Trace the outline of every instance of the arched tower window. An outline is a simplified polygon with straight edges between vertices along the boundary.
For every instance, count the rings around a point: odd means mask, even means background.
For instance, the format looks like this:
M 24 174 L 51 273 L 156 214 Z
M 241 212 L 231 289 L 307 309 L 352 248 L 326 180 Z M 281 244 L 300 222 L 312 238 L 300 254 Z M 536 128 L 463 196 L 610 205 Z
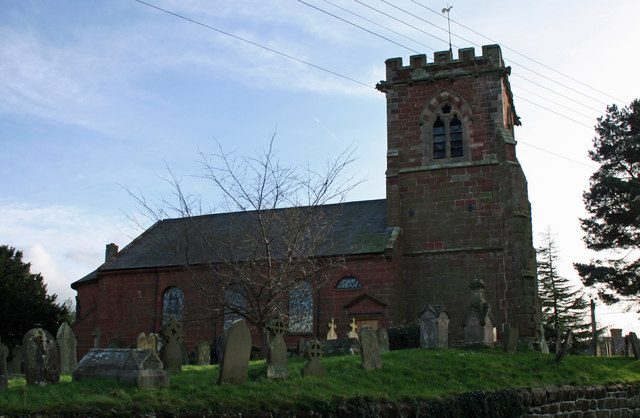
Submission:
M 183 317 L 184 303 L 184 295 L 182 290 L 178 287 L 170 287 L 164 292 L 163 297 L 163 301 L 162 316 L 163 324 L 167 322 L 174 315 L 178 321 L 182 321 Z
M 362 284 L 360 282 L 356 277 L 352 276 L 346 276 L 342 278 L 341 278 L 336 285 L 336 289 L 341 290 L 347 290 L 360 289 L 362 288 Z
M 436 116 L 432 126 L 432 133 L 433 155 L 434 159 L 454 158 L 464 156 L 463 127 L 457 110 L 449 104 L 443 104 L 435 112 Z
M 306 282 L 300 282 L 290 291 L 289 300 L 289 331 L 292 333 L 309 333 L 313 332 L 313 289 L 312 285 Z

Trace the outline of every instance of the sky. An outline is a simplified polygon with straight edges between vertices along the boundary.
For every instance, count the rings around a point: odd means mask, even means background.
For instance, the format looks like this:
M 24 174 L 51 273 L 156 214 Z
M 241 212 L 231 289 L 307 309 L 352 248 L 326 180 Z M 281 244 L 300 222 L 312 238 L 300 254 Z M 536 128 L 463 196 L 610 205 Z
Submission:
M 447 20 L 441 9 L 451 5 L 451 40 L 455 57 L 459 48 L 474 47 L 479 56 L 481 45 L 500 43 L 506 65 L 512 67 L 510 81 L 522 126 L 516 128 L 517 155 L 528 180 L 535 245 L 541 245 L 540 234 L 549 229 L 555 236 L 560 255 L 559 274 L 581 285 L 572 264 L 595 256 L 585 248 L 579 218 L 587 215 L 581 198 L 597 165 L 588 158 L 597 118 L 605 113 L 607 104 L 627 105 L 640 95 L 640 54 L 636 54 L 640 30 L 640 2 L 633 0 L 502 1 L 352 0 L 147 0 L 0 0 L 0 243 L 23 251 L 25 260 L 44 276 L 49 292 L 57 294 L 60 302 L 76 296 L 70 285 L 103 263 L 106 244 L 113 242 L 122 248 L 152 222 L 130 193 L 156 203 L 171 198 L 167 167 L 182 180 L 189 193 L 201 196 L 207 207 L 216 210 L 218 197 L 201 178 L 200 153 L 214 152 L 220 147 L 241 156 L 262 151 L 273 134 L 280 159 L 294 165 L 317 167 L 351 145 L 358 146 L 350 174 L 366 180 L 349 195 L 349 201 L 385 198 L 386 130 L 385 96 L 373 87 L 385 77 L 385 59 L 402 57 L 406 66 L 410 55 L 425 54 L 430 62 L 434 51 L 448 50 Z M 638 313 L 621 314 L 624 306 L 597 306 L 599 324 L 639 331 Z

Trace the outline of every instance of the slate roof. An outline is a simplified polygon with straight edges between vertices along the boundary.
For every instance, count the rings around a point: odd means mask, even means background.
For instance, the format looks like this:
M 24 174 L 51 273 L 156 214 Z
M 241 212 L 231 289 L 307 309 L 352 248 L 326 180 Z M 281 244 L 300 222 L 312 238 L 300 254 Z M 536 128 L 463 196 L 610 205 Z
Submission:
M 124 248 L 113 258 L 88 275 L 73 283 L 71 287 L 75 289 L 78 284 L 97 279 L 99 272 L 134 269 L 164 267 L 172 267 L 184 265 L 184 259 L 179 254 L 185 254 L 190 264 L 200 264 L 221 262 L 229 257 L 235 257 L 239 262 L 248 255 L 236 252 L 225 255 L 204 249 L 206 242 L 221 242 L 222 237 L 230 237 L 234 240 L 239 240 L 238 230 L 246 235 L 247 229 L 242 227 L 251 223 L 255 212 L 236 212 L 200 216 L 188 218 L 177 218 L 158 221 Z M 327 256 L 383 253 L 388 243 L 394 228 L 386 228 L 386 199 L 326 205 L 321 207 L 322 219 L 331 219 L 331 226 L 324 244 L 314 250 L 314 255 L 320 257 Z M 275 209 L 274 214 L 292 216 L 305 208 Z

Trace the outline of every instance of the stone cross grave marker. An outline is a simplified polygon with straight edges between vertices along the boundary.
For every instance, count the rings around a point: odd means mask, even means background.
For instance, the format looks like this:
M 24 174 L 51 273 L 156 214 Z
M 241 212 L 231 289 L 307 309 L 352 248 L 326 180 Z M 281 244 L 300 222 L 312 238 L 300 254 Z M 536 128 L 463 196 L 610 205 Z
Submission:
M 8 347 L 5 345 L 0 343 L 0 391 L 8 389 L 8 374 L 7 365 L 6 361 L 7 357 L 5 354 L 5 346 L 8 353 Z
M 246 324 L 246 320 L 240 319 L 233 322 L 223 337 L 223 361 L 220 366 L 220 373 L 218 383 L 223 384 L 241 384 L 247 381 L 252 339 L 250 331 Z
M 268 365 L 267 370 L 267 377 L 270 379 L 276 379 L 287 378 L 289 375 L 289 371 L 287 367 L 287 349 L 283 337 L 286 331 L 283 321 L 277 316 L 270 324 L 268 330 L 275 336 L 269 345 L 269 349 L 267 361 Z
M 336 326 L 335 323 L 334 318 L 332 318 L 330 323 L 328 325 L 329 329 L 326 339 L 329 340 L 337 340 Z
M 352 318 L 352 320 L 349 326 L 350 328 L 350 332 L 348 333 L 347 338 L 358 339 L 358 335 L 357 330 L 358 326 L 357 326 L 355 318 Z
M 320 343 L 317 339 L 313 339 L 307 348 L 306 352 L 306 356 L 309 361 L 303 368 L 301 371 L 303 377 L 315 377 L 322 378 L 325 376 L 325 372 L 321 365 L 320 360 L 323 354 L 322 347 Z
M 36 328 L 27 332 L 23 338 L 25 375 L 27 383 L 31 385 L 39 384 L 58 383 L 60 378 L 59 373 L 59 356 L 56 342 L 52 335 L 47 331 L 41 328 Z
M 378 339 L 376 334 L 372 327 L 368 325 L 364 325 L 361 329 L 359 334 L 359 338 L 361 346 L 360 350 L 363 368 L 368 371 L 381 368 L 382 367 L 379 349 Z
M 58 346 L 60 362 L 60 373 L 65 374 L 71 374 L 78 366 L 76 347 L 77 349 L 77 340 L 71 328 L 65 321 L 59 327 L 56 338 Z
M 160 352 L 160 357 L 164 365 L 164 369 L 171 374 L 181 373 L 182 369 L 182 354 L 181 347 L 184 335 L 181 327 L 175 316 L 173 316 L 160 328 L 159 333 L 164 343 Z
M 202 341 L 197 344 L 196 349 L 196 364 L 201 366 L 204 365 L 211 365 L 211 349 L 210 344 L 206 341 Z
M 631 332 L 628 334 L 628 338 L 630 342 L 633 349 L 634 358 L 637 360 L 640 360 L 640 341 L 639 341 L 637 336 L 636 336 L 635 332 Z
M 389 338 L 387 330 L 383 328 L 381 328 L 376 331 L 379 347 L 379 349 L 380 353 L 389 352 L 390 350 L 389 342 Z

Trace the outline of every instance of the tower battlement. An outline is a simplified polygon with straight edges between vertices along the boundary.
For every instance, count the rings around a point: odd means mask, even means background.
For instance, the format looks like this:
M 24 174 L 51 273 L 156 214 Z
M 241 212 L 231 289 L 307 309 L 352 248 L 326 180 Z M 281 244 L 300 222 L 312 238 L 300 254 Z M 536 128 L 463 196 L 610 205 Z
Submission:
M 434 62 L 428 63 L 425 54 L 411 56 L 409 66 L 403 66 L 403 58 L 394 58 L 386 60 L 386 80 L 378 84 L 377 89 L 384 91 L 391 85 L 398 83 L 405 83 L 411 81 L 427 81 L 445 78 L 454 78 L 475 75 L 492 72 L 497 72 L 509 74 L 511 67 L 504 67 L 500 45 L 484 45 L 482 49 L 482 55 L 476 56 L 474 47 L 458 49 L 458 59 L 453 59 L 451 50 L 434 52 Z

